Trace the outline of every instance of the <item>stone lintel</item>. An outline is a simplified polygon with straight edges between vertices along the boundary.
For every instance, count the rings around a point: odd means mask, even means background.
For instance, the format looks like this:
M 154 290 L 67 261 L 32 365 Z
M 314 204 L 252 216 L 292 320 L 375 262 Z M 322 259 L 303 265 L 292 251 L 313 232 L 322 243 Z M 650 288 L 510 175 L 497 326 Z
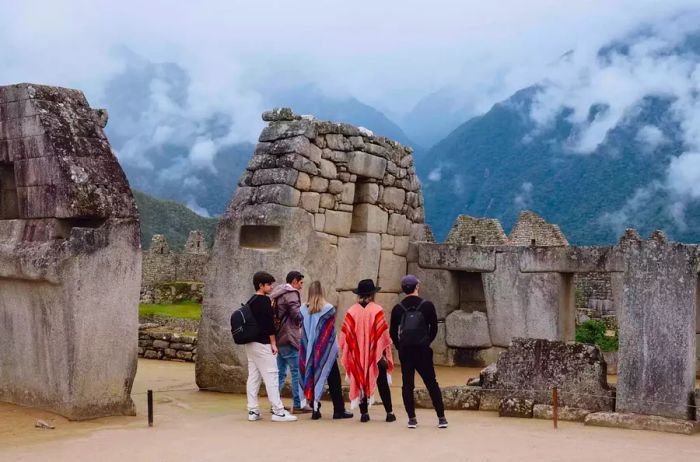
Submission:
M 459 246 L 448 244 L 440 244 L 424 242 L 417 243 L 419 265 L 424 268 L 446 269 L 456 271 L 479 272 L 493 272 L 496 267 L 496 248 L 476 245 L 463 246 Z

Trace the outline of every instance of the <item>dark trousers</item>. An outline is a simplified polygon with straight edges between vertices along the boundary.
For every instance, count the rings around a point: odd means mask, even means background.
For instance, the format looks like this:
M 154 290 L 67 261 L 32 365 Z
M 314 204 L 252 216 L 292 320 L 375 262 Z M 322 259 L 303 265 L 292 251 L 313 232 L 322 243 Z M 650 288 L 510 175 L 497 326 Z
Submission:
M 415 371 L 420 375 L 429 393 L 434 408 L 438 417 L 444 417 L 444 406 L 441 391 L 437 382 L 435 372 L 433 361 L 433 353 L 431 348 L 427 347 L 406 347 L 399 350 L 402 372 L 402 395 L 405 408 L 409 418 L 415 418 L 415 403 L 414 399 L 415 377 Z
M 387 413 L 392 413 L 393 409 L 392 404 L 392 400 L 387 375 L 387 369 L 381 360 L 378 364 L 379 370 L 377 381 L 377 388 L 384 407 Z M 368 413 L 368 402 L 367 398 L 363 398 L 359 404 L 360 412 L 364 414 Z
M 339 368 L 336 359 L 328 376 L 327 381 L 330 396 L 333 403 L 334 414 L 341 414 L 344 410 L 344 402 L 342 390 L 341 378 Z

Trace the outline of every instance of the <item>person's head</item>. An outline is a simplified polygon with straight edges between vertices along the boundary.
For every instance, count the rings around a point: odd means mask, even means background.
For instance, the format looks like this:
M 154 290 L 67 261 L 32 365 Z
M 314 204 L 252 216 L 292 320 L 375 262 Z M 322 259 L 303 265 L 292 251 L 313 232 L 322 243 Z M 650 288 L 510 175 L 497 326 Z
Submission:
M 367 279 L 359 281 L 357 288 L 352 291 L 357 295 L 358 299 L 358 303 L 363 304 L 367 304 L 374 301 L 375 295 L 377 292 L 381 290 L 381 287 L 376 287 L 372 279 Z
M 256 292 L 260 293 L 269 294 L 272 292 L 272 285 L 275 281 L 274 277 L 268 273 L 263 271 L 259 271 L 254 274 L 253 278 L 253 282 Z
M 405 276 L 401 278 L 401 287 L 403 292 L 408 295 L 418 295 L 419 291 L 420 283 L 419 279 L 415 276 L 410 274 Z
M 327 304 L 325 297 L 325 293 L 322 286 L 320 281 L 316 280 L 310 284 L 308 291 L 308 300 L 307 305 L 309 309 L 309 313 L 313 314 L 320 312 L 323 307 Z
M 296 289 L 298 290 L 302 289 L 304 276 L 301 272 L 297 271 L 292 271 L 287 274 L 286 278 L 286 282 Z

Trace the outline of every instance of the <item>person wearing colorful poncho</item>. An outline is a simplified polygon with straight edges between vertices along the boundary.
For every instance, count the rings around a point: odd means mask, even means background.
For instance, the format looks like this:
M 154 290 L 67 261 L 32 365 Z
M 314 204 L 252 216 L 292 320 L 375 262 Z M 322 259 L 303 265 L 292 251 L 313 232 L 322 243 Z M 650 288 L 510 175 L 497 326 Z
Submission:
M 343 364 L 347 373 L 346 377 L 350 384 L 350 399 L 353 408 L 359 405 L 361 416 L 361 422 L 369 422 L 368 408 L 373 404 L 375 386 L 378 390 L 387 415 L 385 420 L 390 423 L 396 420 L 392 410 L 392 404 L 390 391 L 391 375 L 394 367 L 391 347 L 392 343 L 382 307 L 374 302 L 374 296 L 381 288 L 375 286 L 373 280 L 367 279 L 359 282 L 357 288 L 352 291 L 358 296 L 358 302 L 349 308 L 343 323 L 339 340 Z
M 353 414 L 345 410 L 339 369 L 337 364 L 338 346 L 335 329 L 336 311 L 335 307 L 326 301 L 320 281 L 313 281 L 309 288 L 308 302 L 301 306 L 302 322 L 303 328 L 299 351 L 299 364 L 301 407 L 311 403 L 313 410 L 311 419 L 316 420 L 321 418 L 320 409 L 321 405 L 320 401 L 323 391 L 323 386 L 327 381 L 334 409 L 333 419 L 353 418 Z

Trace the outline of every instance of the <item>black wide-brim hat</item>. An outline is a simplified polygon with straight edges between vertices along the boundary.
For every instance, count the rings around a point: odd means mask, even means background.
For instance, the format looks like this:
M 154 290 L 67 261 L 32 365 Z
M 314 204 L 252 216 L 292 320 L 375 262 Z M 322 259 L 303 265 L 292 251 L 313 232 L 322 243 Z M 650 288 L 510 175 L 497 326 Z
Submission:
M 360 281 L 357 288 L 352 290 L 354 294 L 363 296 L 364 295 L 371 295 L 381 290 L 381 287 L 375 286 L 373 280 L 369 279 L 365 279 Z

